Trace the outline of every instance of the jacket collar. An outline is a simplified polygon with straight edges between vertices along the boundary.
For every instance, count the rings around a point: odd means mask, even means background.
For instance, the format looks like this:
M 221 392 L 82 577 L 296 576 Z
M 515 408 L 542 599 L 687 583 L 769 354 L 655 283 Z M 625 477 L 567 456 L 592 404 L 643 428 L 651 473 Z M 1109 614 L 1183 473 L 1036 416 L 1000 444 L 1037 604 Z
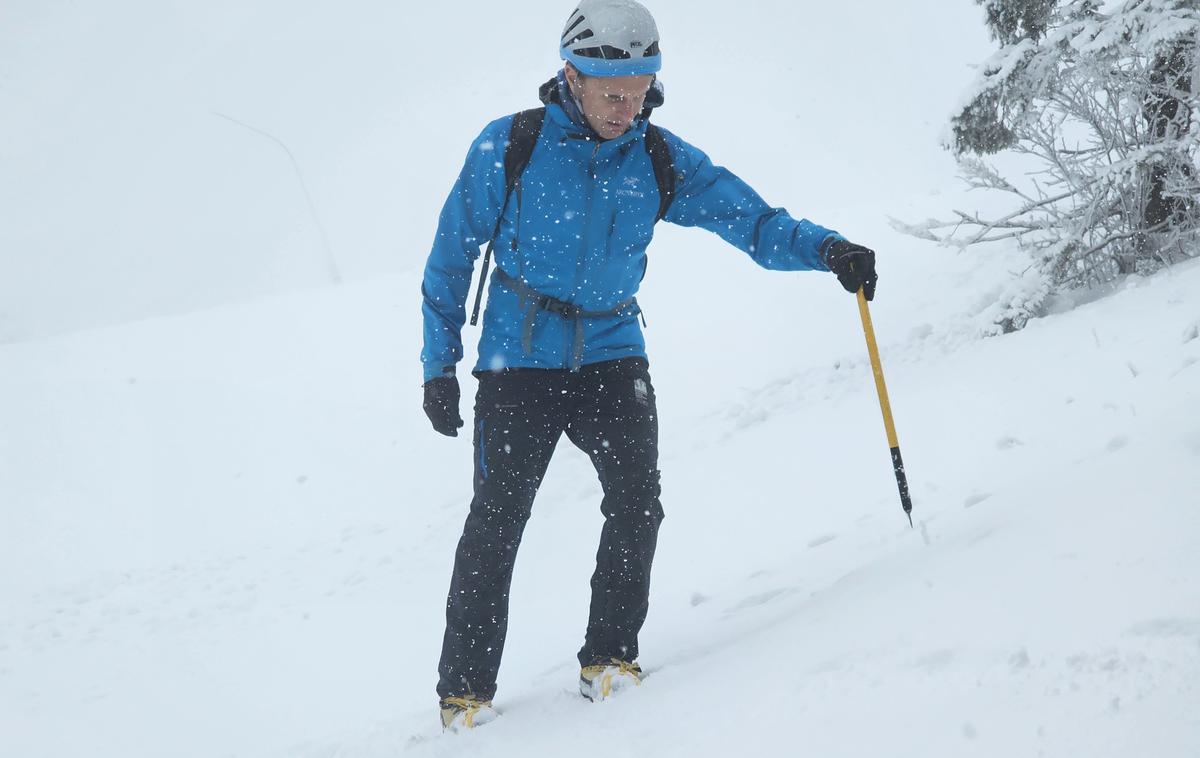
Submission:
M 565 70 L 560 70 L 555 77 L 542 84 L 539 90 L 539 98 L 546 107 L 547 114 L 554 120 L 573 138 L 599 142 L 603 144 L 620 145 L 644 135 L 650 114 L 657 107 L 661 106 L 665 100 L 663 86 L 656 78 L 652 84 L 642 111 L 625 134 L 610 140 L 602 140 L 587 122 L 569 89 L 565 75 Z

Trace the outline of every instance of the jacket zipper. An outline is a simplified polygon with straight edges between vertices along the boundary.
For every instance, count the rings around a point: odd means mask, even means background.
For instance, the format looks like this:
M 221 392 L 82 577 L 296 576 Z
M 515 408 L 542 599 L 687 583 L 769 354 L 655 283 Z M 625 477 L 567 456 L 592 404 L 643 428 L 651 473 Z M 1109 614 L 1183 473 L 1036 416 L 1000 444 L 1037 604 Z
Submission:
M 590 240 L 592 208 L 597 177 L 596 168 L 596 159 L 600 148 L 603 143 L 597 142 L 591 154 L 589 165 L 589 176 L 584 213 L 584 234 L 582 238 L 582 248 L 580 253 L 577 257 L 577 265 L 572 290 L 572 299 L 577 300 L 579 292 L 580 280 L 580 274 L 584 267 L 584 263 L 590 247 Z M 564 332 L 563 367 L 567 369 L 571 364 L 572 360 L 574 332 L 575 325 L 568 324 Z

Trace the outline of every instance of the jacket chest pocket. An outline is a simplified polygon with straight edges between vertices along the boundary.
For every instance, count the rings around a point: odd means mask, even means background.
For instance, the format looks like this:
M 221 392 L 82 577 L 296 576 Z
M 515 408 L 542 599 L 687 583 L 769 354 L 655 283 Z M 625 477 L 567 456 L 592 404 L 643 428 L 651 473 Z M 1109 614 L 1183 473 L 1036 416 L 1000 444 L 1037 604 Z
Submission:
M 659 205 L 659 196 L 657 187 L 652 179 L 648 180 L 639 176 L 629 176 L 615 180 L 611 196 L 608 241 L 608 255 L 617 259 L 639 257 L 651 240 Z

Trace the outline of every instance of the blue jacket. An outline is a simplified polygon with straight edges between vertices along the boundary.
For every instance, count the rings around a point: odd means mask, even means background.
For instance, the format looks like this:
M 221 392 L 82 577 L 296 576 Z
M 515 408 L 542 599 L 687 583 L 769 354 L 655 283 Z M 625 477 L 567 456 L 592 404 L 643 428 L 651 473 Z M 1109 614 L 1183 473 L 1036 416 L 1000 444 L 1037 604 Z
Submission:
M 494 250 L 496 267 L 535 291 L 590 311 L 610 311 L 634 298 L 644 273 L 659 206 L 659 195 L 652 164 L 644 144 L 649 109 L 620 137 L 602 142 L 589 127 L 564 89 L 561 72 L 558 85 L 543 87 L 546 114 L 541 133 L 523 175 L 520 204 L 515 192 L 503 214 Z M 513 115 L 491 122 L 472 144 L 464 166 L 444 206 L 422 282 L 424 345 L 421 356 L 426 381 L 463 358 L 461 335 L 475 260 L 493 233 L 505 200 L 504 151 Z M 751 187 L 693 146 L 659 126 L 668 143 L 677 171 L 676 195 L 664 219 L 675 224 L 707 228 L 746 253 L 759 265 L 773 270 L 828 270 L 819 257 L 822 246 L 839 234 L 808 221 L 794 219 L 783 209 L 770 207 Z M 521 367 L 564 369 L 576 365 L 575 342 L 582 336 L 582 364 L 646 354 L 635 302 L 614 315 L 582 319 L 582 332 L 567 318 L 541 309 L 530 314 L 529 302 L 495 272 L 489 283 L 476 371 Z M 531 329 L 532 340 L 523 346 L 523 331 Z

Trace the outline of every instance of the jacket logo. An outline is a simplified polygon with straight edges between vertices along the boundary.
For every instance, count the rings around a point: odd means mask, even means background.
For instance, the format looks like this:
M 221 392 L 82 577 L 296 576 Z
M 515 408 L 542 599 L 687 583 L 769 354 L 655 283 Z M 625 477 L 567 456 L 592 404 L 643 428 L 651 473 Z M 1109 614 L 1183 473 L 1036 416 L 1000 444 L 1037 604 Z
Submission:
M 619 196 L 645 198 L 645 193 L 639 190 L 641 180 L 637 177 L 625 177 L 622 181 L 623 187 L 617 190 L 616 193 Z
M 633 385 L 635 400 L 639 404 L 645 406 L 649 406 L 649 389 L 647 384 L 642 378 L 636 378 Z

